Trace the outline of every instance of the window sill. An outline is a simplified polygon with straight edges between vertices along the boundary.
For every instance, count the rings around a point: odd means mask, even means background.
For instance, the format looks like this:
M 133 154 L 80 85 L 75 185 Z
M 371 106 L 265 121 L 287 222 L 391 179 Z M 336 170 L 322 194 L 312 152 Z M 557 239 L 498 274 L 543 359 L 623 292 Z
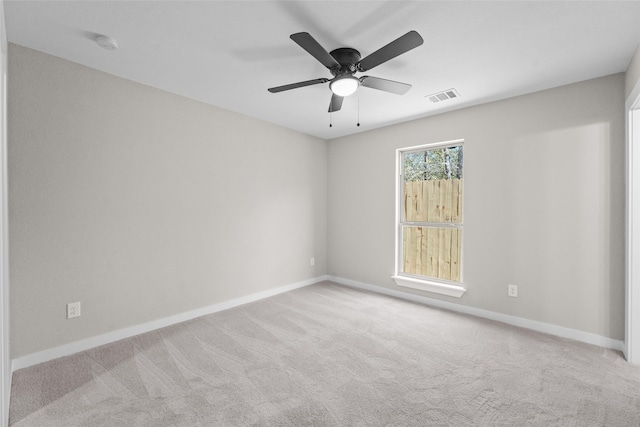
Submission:
M 460 298 L 467 290 L 462 286 L 448 284 L 402 276 L 392 276 L 392 277 L 398 286 L 407 287 L 424 291 Z

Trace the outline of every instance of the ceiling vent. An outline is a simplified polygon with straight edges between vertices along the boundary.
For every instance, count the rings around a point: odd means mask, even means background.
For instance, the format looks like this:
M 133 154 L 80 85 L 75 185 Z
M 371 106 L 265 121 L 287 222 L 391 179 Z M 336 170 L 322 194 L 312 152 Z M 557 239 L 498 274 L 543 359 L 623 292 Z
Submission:
M 427 97 L 434 103 L 436 103 L 447 100 L 457 98 L 460 96 L 458 92 L 454 89 L 453 88 L 447 90 L 430 95 L 425 96 Z

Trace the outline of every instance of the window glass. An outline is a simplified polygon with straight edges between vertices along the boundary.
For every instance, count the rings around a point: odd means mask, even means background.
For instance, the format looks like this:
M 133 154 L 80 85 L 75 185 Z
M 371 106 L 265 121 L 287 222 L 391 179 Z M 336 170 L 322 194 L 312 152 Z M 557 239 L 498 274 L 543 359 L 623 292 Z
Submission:
M 463 217 L 462 213 L 463 189 L 463 149 L 462 142 L 447 146 L 440 145 L 433 148 L 426 146 L 401 153 L 402 176 L 399 202 L 401 213 L 399 248 L 400 258 L 398 271 L 407 275 L 423 277 L 449 282 L 462 282 L 462 237 Z

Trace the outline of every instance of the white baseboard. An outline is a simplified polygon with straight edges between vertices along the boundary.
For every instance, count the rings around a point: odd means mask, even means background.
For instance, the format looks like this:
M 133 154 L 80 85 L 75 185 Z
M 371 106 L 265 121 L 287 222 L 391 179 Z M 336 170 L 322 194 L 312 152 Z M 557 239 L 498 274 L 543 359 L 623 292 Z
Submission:
M 623 341 L 610 338 L 595 334 L 546 323 L 477 308 L 440 300 L 369 284 L 339 277 L 332 276 L 328 276 L 328 280 L 344 285 L 373 292 L 387 295 L 419 303 L 500 322 L 519 327 L 553 335 L 619 351 L 623 351 L 625 346 Z
M 586 332 L 491 311 L 440 300 L 334 276 L 325 275 L 234 299 L 198 309 L 115 331 L 24 356 L 12 360 L 12 372 L 41 363 L 87 350 L 161 328 L 263 299 L 320 282 L 328 280 L 344 285 L 436 307 L 492 320 L 532 330 L 587 343 L 620 351 L 624 351 L 624 342 L 610 338 Z
M 330 279 L 329 276 L 323 275 L 295 283 L 256 293 L 194 310 L 111 332 L 27 355 L 12 360 L 12 372 L 21 369 L 58 358 L 84 351 L 103 345 L 179 323 L 253 302 Z

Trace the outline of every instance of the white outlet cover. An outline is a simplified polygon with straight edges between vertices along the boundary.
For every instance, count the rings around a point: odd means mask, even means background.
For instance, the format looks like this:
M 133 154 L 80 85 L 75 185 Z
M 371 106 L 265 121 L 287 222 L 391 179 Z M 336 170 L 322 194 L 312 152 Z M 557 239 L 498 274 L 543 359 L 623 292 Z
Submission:
M 81 313 L 81 303 L 79 302 L 75 302 L 71 303 L 67 303 L 67 319 L 75 318 L 76 317 L 80 317 Z

